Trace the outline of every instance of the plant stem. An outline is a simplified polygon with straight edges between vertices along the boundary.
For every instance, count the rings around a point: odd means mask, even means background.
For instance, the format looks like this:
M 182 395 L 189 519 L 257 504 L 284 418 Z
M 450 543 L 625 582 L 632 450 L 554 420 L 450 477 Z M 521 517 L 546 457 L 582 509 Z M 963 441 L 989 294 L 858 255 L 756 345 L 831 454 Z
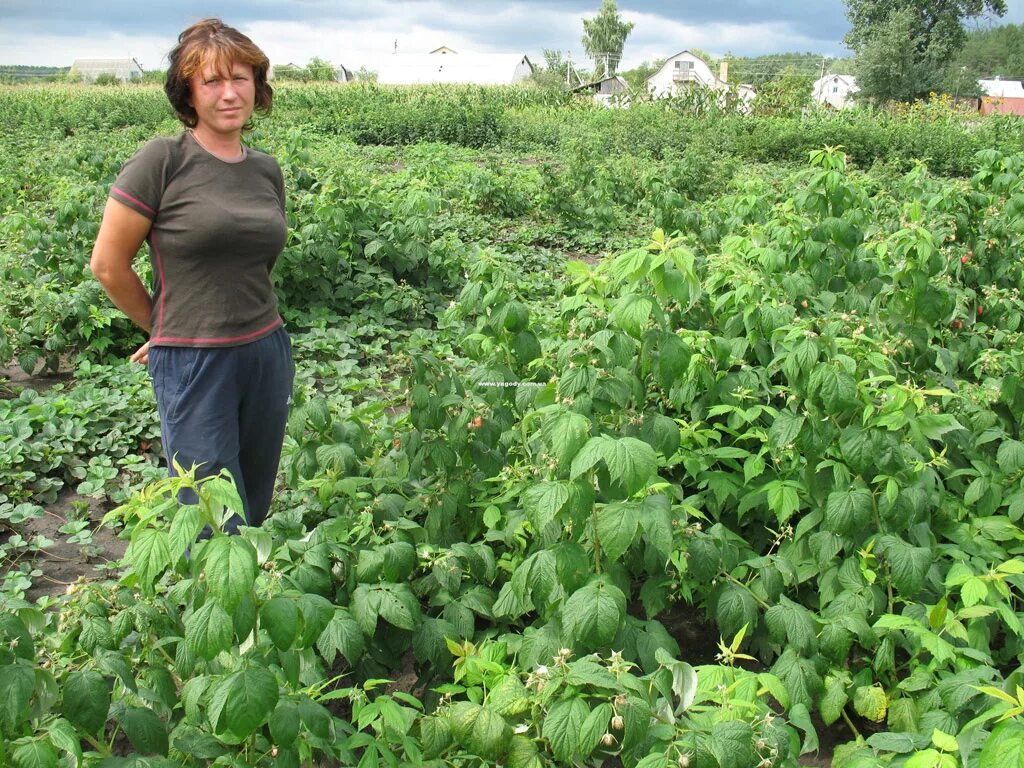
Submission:
M 720 575 L 730 582 L 746 590 L 757 603 L 765 610 L 769 610 L 772 606 L 762 599 L 751 590 L 749 586 L 740 581 L 727 572 L 722 571 Z
M 884 569 L 888 604 L 887 609 L 889 613 L 893 613 L 895 609 L 894 605 L 895 601 L 891 576 L 888 561 L 882 561 L 880 566 Z M 885 533 L 878 509 L 877 500 L 874 493 L 872 493 L 872 511 L 876 527 L 880 536 Z
M 111 756 L 111 751 L 107 745 L 91 736 L 86 733 L 79 732 L 79 735 L 86 741 L 96 750 L 106 756 Z
M 847 714 L 844 706 L 841 710 L 841 715 L 844 721 L 854 735 L 857 742 L 862 742 L 863 738 L 861 734 Z

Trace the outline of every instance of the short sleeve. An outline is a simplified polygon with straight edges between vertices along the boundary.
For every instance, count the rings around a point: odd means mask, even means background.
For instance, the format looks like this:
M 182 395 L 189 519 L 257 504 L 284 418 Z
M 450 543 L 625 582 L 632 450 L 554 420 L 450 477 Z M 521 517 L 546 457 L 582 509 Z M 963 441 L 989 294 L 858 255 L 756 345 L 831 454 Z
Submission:
M 110 190 L 110 197 L 126 205 L 151 220 L 155 219 L 160 207 L 160 203 L 169 175 L 171 151 L 171 142 L 165 139 L 156 139 L 147 143 L 131 158 L 125 163 Z

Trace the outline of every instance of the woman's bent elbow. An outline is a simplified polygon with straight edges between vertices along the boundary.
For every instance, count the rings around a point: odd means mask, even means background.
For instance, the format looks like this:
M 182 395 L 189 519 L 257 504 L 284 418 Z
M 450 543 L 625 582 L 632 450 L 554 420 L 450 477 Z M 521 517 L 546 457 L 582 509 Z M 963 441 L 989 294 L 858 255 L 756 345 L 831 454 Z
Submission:
M 109 259 L 105 258 L 103 254 L 94 248 L 89 263 L 89 267 L 93 275 L 102 285 L 106 286 L 116 270 L 113 269 Z

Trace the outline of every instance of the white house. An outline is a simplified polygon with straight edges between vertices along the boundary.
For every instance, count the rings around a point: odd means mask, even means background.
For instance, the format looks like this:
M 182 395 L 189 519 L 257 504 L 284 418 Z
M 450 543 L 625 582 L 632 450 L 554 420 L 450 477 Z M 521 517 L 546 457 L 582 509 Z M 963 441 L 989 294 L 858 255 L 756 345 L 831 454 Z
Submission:
M 70 70 L 72 75 L 76 75 L 84 82 L 93 82 L 101 75 L 106 74 L 111 75 L 122 81 L 142 78 L 144 73 L 141 67 L 133 57 L 124 59 L 75 59 Z
M 852 75 L 828 74 L 816 81 L 812 88 L 812 99 L 819 104 L 827 104 L 837 109 L 842 109 L 853 105 L 853 96 L 860 90 L 856 84 L 856 80 Z
M 655 98 L 682 94 L 688 89 L 699 87 L 719 92 L 724 97 L 729 90 L 728 75 L 728 62 L 722 60 L 718 74 L 714 73 L 703 59 L 688 51 L 684 51 L 668 58 L 659 70 L 648 78 L 646 82 L 648 92 Z M 736 94 L 742 109 L 745 110 L 756 94 L 753 87 L 745 84 L 737 86 Z
M 369 69 L 376 70 L 379 84 L 425 84 L 442 83 L 455 84 L 504 85 L 519 82 L 533 73 L 534 68 L 527 56 L 519 54 L 504 54 L 456 53 L 449 50 L 436 53 L 418 54 L 388 54 L 367 65 Z
M 704 60 L 688 51 L 684 51 L 667 59 L 661 68 L 646 80 L 648 91 L 655 97 L 675 95 L 694 85 L 717 89 L 721 87 L 721 81 Z

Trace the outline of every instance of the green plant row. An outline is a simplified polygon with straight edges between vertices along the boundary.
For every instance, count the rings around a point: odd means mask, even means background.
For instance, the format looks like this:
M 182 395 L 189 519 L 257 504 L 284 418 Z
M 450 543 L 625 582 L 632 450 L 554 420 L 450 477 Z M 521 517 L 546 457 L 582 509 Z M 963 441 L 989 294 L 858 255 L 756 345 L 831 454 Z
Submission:
M 369 84 L 286 84 L 276 88 L 274 114 L 260 122 L 276 133 L 298 126 L 323 136 L 338 135 L 364 145 L 408 145 L 424 142 L 441 142 L 468 147 L 503 147 L 520 152 L 562 148 L 582 139 L 600 149 L 602 155 L 624 154 L 658 158 L 696 146 L 706 155 L 735 155 L 752 162 L 801 163 L 808 152 L 825 145 L 843 145 L 852 161 L 865 168 L 877 163 L 897 163 L 905 167 L 917 158 L 927 158 L 934 172 L 969 176 L 974 152 L 990 147 L 1019 151 L 1024 145 L 1020 122 L 1006 116 L 963 116 L 941 102 L 895 111 L 850 110 L 838 113 L 823 111 L 793 114 L 743 115 L 730 110 L 708 109 L 685 99 L 644 100 L 613 110 L 527 86 L 380 86 Z M 175 128 L 174 117 L 159 86 L 131 86 L 99 89 L 61 86 L 0 86 L 0 124 L 8 135 L 50 133 L 61 137 L 128 128 L 145 136 Z

